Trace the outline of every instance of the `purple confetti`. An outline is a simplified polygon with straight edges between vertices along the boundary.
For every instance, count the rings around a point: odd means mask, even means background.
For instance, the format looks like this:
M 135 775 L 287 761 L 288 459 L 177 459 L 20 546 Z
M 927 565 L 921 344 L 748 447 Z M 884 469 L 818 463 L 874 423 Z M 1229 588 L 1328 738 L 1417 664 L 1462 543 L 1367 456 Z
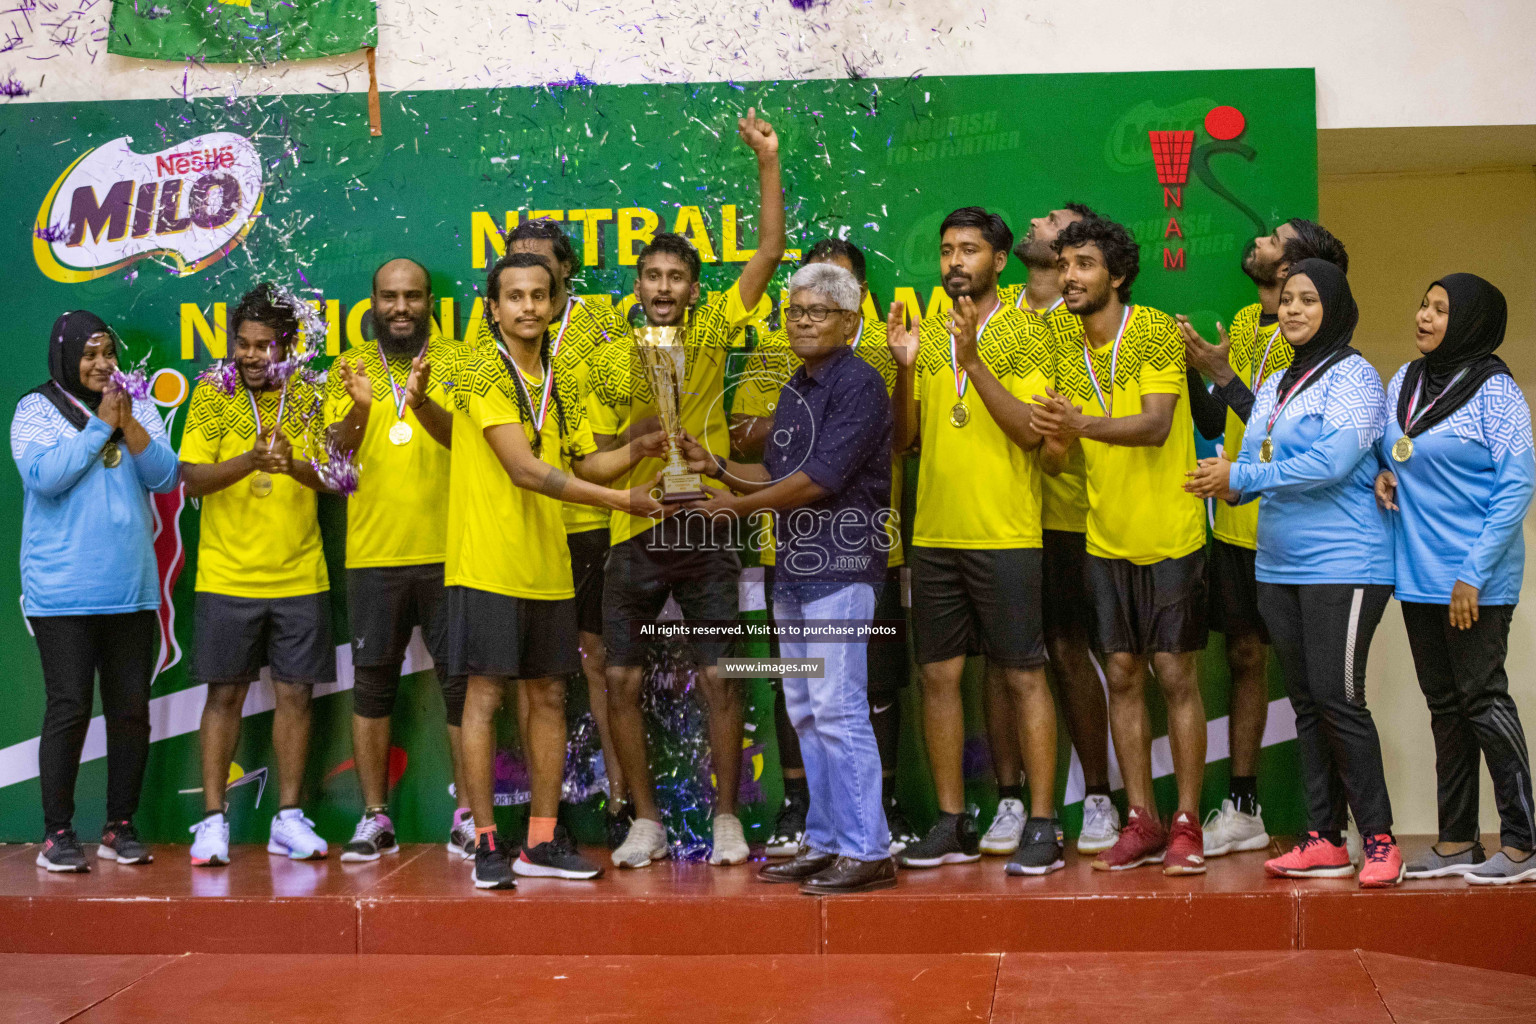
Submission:
M 12 74 L 8 74 L 5 80 L 0 82 L 0 96 L 11 98 L 25 97 L 31 94 L 31 90 L 26 87 Z
M 69 229 L 67 225 L 60 224 L 34 228 L 34 237 L 49 243 L 63 242 L 69 235 Z
M 328 489 L 344 497 L 349 496 L 356 492 L 359 480 L 360 470 L 352 453 L 343 450 L 331 441 L 327 440 L 324 453 L 325 461 L 311 460 L 311 464 L 323 485 Z
M 199 374 L 197 380 L 202 383 L 208 384 L 227 396 L 234 395 L 240 380 L 240 372 L 237 364 L 231 360 L 214 364 Z
M 111 375 L 111 385 L 128 394 L 132 399 L 137 401 L 148 400 L 150 396 L 150 388 L 148 379 L 144 371 L 137 369 L 126 371 L 115 369 Z

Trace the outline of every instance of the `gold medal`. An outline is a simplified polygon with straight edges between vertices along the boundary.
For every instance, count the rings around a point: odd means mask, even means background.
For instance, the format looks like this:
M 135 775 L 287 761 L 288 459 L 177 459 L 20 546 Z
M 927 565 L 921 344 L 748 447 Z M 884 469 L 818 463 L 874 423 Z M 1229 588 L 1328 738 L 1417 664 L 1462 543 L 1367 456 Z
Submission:
M 389 430 L 388 435 L 390 442 L 397 446 L 403 446 L 411 440 L 413 433 L 411 426 L 402 420 L 398 420 Z
M 1393 459 L 1398 462 L 1405 462 L 1412 456 L 1414 449 L 1414 441 L 1409 437 L 1405 435 L 1394 442 L 1391 451 Z
M 121 449 L 117 443 L 113 442 L 108 442 L 104 447 L 102 451 L 102 461 L 106 468 L 114 468 L 120 464 L 122 460 L 122 454 Z
M 971 418 L 971 415 L 967 405 L 963 402 L 958 402 L 952 407 L 949 419 L 950 423 L 955 427 L 960 428 L 968 424 Z
M 1274 447 L 1271 439 L 1267 437 L 1262 442 L 1260 448 L 1260 461 L 1264 463 L 1268 463 L 1272 461 L 1274 452 Z
M 265 498 L 272 493 L 274 484 L 272 476 L 265 472 L 259 472 L 251 478 L 250 489 L 252 495 L 258 498 Z

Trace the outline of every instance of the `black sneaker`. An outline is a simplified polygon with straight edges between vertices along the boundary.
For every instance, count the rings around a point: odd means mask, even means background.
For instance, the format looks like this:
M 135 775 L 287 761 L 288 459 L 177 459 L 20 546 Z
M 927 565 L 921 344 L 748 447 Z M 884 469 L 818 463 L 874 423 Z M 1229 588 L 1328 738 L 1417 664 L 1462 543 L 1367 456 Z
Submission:
M 606 818 L 606 836 L 609 849 L 618 849 L 627 837 L 630 827 L 634 820 L 634 812 L 631 804 L 626 803 L 618 805 L 617 813 L 607 813 Z M 614 807 L 610 805 L 610 812 Z
M 1011 875 L 1044 875 L 1064 867 L 1064 836 L 1058 821 L 1053 818 L 1030 817 L 1026 822 L 1020 844 L 1006 865 L 1006 872 Z
M 906 848 L 896 859 L 902 868 L 929 868 L 949 864 L 974 862 L 980 859 L 979 837 L 974 820 L 967 814 L 942 814 L 921 841 Z
M 370 862 L 378 860 L 381 855 L 396 854 L 400 851 L 391 819 L 384 813 L 364 814 L 360 820 L 351 839 L 344 847 L 340 857 L 341 862 Z
M 71 829 L 58 829 L 48 834 L 35 862 L 37 866 L 52 872 L 88 872 L 90 868 L 75 832 Z
M 769 857 L 793 857 L 797 855 L 803 842 L 806 828 L 807 800 L 803 795 L 788 795 L 777 817 L 774 830 L 766 842 L 764 854 Z
M 147 846 L 141 842 L 131 821 L 109 822 L 104 828 L 98 848 L 98 858 L 108 860 L 114 860 L 120 864 L 147 864 L 153 862 L 153 857 Z
M 553 840 L 530 847 L 525 846 L 511 868 L 520 876 L 556 878 L 578 880 L 595 879 L 603 874 L 602 868 L 586 859 L 577 852 L 564 825 L 556 825 Z
M 919 843 L 921 838 L 915 832 L 894 800 L 890 800 L 885 807 L 885 814 L 890 836 L 889 853 L 894 856 Z
M 476 889 L 509 889 L 517 887 L 511 859 L 496 832 L 481 834 L 478 840 L 472 877 Z

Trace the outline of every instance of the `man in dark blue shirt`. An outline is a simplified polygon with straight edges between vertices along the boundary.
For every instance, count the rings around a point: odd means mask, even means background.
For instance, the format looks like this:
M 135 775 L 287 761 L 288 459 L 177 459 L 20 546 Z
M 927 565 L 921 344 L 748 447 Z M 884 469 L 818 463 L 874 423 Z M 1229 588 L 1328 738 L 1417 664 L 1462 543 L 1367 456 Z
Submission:
M 868 892 L 896 885 L 881 797 L 881 768 L 867 701 L 867 637 L 857 631 L 872 621 L 876 585 L 884 579 L 889 542 L 892 412 L 881 374 L 850 350 L 846 340 L 857 331 L 860 288 L 849 271 L 830 263 L 806 265 L 792 277 L 786 318 L 791 349 L 804 363 L 783 388 L 761 465 L 741 464 L 714 456 L 690 439 L 684 444 L 693 469 L 723 480 L 736 493 L 699 503 L 693 513 L 743 518 L 761 511 L 773 512 L 778 565 L 773 596 L 775 623 L 800 635 L 779 635 L 780 656 L 787 660 L 823 659 L 822 676 L 786 676 L 783 681 L 787 709 L 801 744 L 811 798 L 801 852 L 791 861 L 769 865 L 759 872 L 764 881 L 800 883 L 802 893 Z

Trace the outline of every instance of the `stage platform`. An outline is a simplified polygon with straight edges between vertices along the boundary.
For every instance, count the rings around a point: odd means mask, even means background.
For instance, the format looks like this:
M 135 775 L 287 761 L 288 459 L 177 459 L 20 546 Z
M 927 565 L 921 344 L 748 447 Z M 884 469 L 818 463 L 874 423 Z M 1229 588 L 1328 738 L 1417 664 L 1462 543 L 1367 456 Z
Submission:
M 376 1024 L 380 1021 L 602 1021 L 614 1024 L 820 1024 L 857 1021 L 861 1024 L 1052 1024 L 1059 1021 L 1170 1021 L 1179 1024 L 1444 1024 L 1536 1020 L 1536 978 L 1367 952 L 1275 952 L 716 956 L 702 974 L 698 957 L 511 957 L 289 954 L 150 956 L 0 955 L 0 1018 L 11 1024 L 137 1024 L 149 1021 L 212 1020 L 224 1024 Z
M 230 867 L 192 869 L 184 846 L 157 847 L 155 865 L 134 868 L 99 861 L 88 875 L 47 874 L 34 866 L 37 846 L 0 846 L 0 953 L 432 954 L 645 955 L 941 954 L 1050 952 L 1366 950 L 1536 976 L 1536 885 L 1472 888 L 1458 879 L 1406 883 L 1393 890 L 1362 892 L 1353 880 L 1270 880 L 1263 875 L 1264 852 L 1221 858 L 1200 878 L 1166 878 L 1154 867 L 1112 874 L 1091 871 L 1087 859 L 1069 852 L 1068 868 L 1040 880 L 1007 877 L 1001 859 L 923 872 L 902 872 L 897 889 L 861 896 L 815 898 L 755 880 L 757 862 L 731 869 L 665 861 L 639 871 L 612 871 L 594 883 L 524 878 L 513 892 L 480 892 L 471 888 L 468 864 L 439 846 L 413 846 L 373 864 L 286 861 L 255 847 L 237 847 Z M 1429 837 L 1404 837 L 1409 854 L 1431 842 Z

